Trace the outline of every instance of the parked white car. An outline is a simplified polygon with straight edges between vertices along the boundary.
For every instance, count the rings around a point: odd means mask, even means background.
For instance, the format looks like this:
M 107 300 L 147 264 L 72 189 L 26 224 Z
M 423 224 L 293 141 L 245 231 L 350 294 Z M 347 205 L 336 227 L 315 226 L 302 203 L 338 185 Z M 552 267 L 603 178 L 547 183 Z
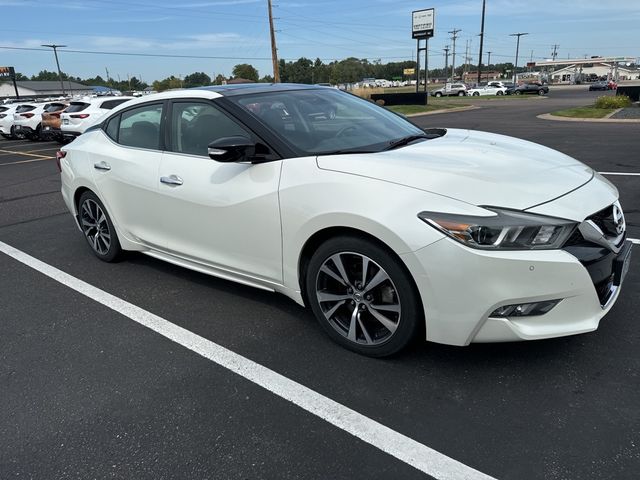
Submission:
M 487 85 L 473 88 L 467 90 L 467 96 L 478 96 L 493 95 L 491 96 L 500 95 L 506 95 L 507 87 L 500 87 L 494 86 Z
M 49 113 L 58 112 L 62 110 L 66 107 L 66 103 L 53 102 L 49 103 L 43 103 L 35 105 L 35 108 L 29 111 L 23 112 L 18 112 L 14 113 L 14 119 L 13 126 L 15 135 L 24 136 L 34 140 L 40 138 L 42 126 L 42 114 L 46 112 Z
M 9 138 L 11 134 L 11 127 L 13 123 L 13 114 L 18 106 L 17 104 L 2 104 L 0 107 L 0 135 L 6 138 Z
M 428 340 L 452 345 L 550 338 L 593 331 L 617 299 L 629 264 L 631 246 L 616 188 L 592 169 L 563 153 L 523 140 L 478 131 L 434 129 L 423 131 L 402 117 L 355 96 L 325 87 L 252 84 L 221 86 L 167 92 L 121 105 L 58 154 L 63 198 L 95 256 L 113 262 L 124 250 L 137 250 L 152 257 L 246 285 L 285 294 L 302 305 L 309 306 L 328 335 L 343 346 L 366 355 L 383 356 L 397 352 L 419 334 Z
M 18 104 L 5 105 L 8 109 L 0 113 L 0 134 L 4 137 L 14 139 L 22 135 L 16 131 L 14 124 L 17 115 L 25 115 L 25 118 L 39 106 L 35 103 L 16 103 Z
M 105 114 L 117 106 L 130 100 L 136 98 L 129 96 L 119 96 L 117 97 L 105 97 L 87 98 L 80 100 L 70 102 L 69 106 L 61 116 L 61 130 L 62 138 L 67 141 L 72 139 L 82 134 L 86 129 L 100 121 Z

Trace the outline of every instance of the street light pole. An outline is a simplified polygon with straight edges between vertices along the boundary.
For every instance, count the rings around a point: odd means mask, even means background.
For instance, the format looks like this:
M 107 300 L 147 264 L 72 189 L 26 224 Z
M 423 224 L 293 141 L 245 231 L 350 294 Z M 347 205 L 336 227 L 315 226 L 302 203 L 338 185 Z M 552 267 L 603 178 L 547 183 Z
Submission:
M 519 47 L 520 37 L 526 35 L 528 35 L 528 33 L 513 33 L 515 34 L 510 34 L 510 36 L 516 36 L 517 38 L 517 43 L 515 61 L 513 79 L 513 83 L 516 84 L 517 80 L 517 71 L 518 61 Z
M 65 95 L 65 91 L 63 81 L 62 75 L 61 71 L 57 54 L 57 48 L 67 47 L 65 45 L 47 44 L 49 45 L 42 45 L 40 46 L 51 48 L 53 49 L 55 58 L 61 86 L 62 90 L 62 95 Z

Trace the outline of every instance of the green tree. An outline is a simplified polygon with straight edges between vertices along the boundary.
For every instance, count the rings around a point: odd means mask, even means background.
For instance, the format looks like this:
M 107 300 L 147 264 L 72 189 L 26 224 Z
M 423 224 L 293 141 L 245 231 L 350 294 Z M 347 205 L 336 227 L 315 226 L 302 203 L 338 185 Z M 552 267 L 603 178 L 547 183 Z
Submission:
M 235 65 L 232 71 L 234 78 L 241 78 L 257 82 L 259 78 L 259 74 L 257 69 L 255 69 L 252 65 L 248 64 L 239 64 Z
M 273 83 L 274 81 L 274 79 L 272 75 L 264 75 L 259 81 L 262 83 Z
M 187 75 L 184 79 L 184 88 L 189 88 L 193 87 L 206 86 L 212 84 L 211 79 L 206 73 L 202 72 L 197 72 Z
M 227 80 L 225 76 L 221 74 L 218 74 L 215 78 L 213 82 L 214 85 L 220 85 L 224 84 Z
M 182 80 L 172 75 L 160 81 L 153 81 L 153 87 L 155 91 L 159 92 L 171 89 L 177 89 L 182 87 Z

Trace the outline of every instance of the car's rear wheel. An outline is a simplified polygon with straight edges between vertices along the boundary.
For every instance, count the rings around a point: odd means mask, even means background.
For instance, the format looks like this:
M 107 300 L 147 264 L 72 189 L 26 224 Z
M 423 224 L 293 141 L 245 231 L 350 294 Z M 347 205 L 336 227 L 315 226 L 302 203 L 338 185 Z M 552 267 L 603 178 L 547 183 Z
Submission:
M 521 91 L 516 90 L 514 93 L 516 95 L 521 95 Z
M 505 94 L 501 91 L 497 91 L 496 95 L 500 96 Z
M 318 248 L 309 262 L 305 279 L 307 298 L 316 317 L 323 328 L 333 340 L 351 350 L 368 356 L 377 357 L 392 355 L 408 345 L 414 337 L 423 317 L 419 298 L 412 280 L 397 258 L 376 243 L 358 237 L 337 237 L 327 241 Z
M 86 240 L 94 254 L 103 261 L 110 262 L 116 261 L 120 257 L 122 250 L 113 224 L 104 206 L 97 196 L 92 191 L 86 191 L 81 196 L 78 202 L 78 218 L 81 228 Z
M 545 95 L 545 91 L 543 89 L 539 89 L 541 90 L 538 90 L 538 95 L 543 96 L 541 95 Z

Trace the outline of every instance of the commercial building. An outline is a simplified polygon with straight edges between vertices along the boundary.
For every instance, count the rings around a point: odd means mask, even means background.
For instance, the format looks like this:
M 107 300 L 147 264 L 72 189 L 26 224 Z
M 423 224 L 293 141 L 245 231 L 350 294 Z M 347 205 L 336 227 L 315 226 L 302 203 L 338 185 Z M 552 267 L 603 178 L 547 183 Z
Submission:
M 57 97 L 64 94 L 59 81 L 16 81 L 18 92 L 20 96 L 35 98 Z M 64 80 L 64 92 L 68 95 L 90 94 L 93 93 L 93 88 L 76 82 Z M 5 80 L 0 83 L 0 98 L 16 97 L 13 82 L 9 80 Z

